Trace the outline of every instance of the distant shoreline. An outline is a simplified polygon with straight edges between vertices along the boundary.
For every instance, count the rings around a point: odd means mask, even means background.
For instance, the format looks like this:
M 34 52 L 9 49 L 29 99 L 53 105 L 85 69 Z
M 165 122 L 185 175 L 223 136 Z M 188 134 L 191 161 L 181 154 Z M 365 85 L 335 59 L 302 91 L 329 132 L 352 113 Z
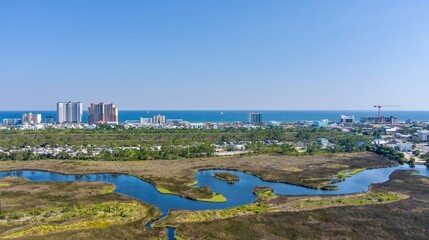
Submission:
M 354 115 L 358 122 L 360 117 L 377 116 L 378 114 L 377 109 L 371 110 L 119 110 L 119 122 L 122 123 L 127 120 L 140 120 L 140 117 L 146 118 L 150 118 L 158 114 L 165 115 L 167 119 L 182 119 L 191 122 L 244 122 L 248 120 L 248 113 L 253 112 L 261 112 L 263 115 L 263 121 L 295 122 L 302 121 L 318 121 L 322 119 L 328 119 L 332 121 L 339 121 L 341 115 Z M 404 110 L 387 110 L 382 110 L 381 114 L 387 116 L 397 116 L 399 121 L 405 121 L 409 119 L 413 121 L 429 121 L 429 111 L 419 110 L 420 111 Z M 0 111 L 0 119 L 11 118 L 21 118 L 23 113 L 42 113 L 42 119 L 47 116 L 51 116 L 56 118 L 56 110 L 9 110 L 7 111 Z M 88 111 L 83 111 L 83 117 L 84 123 L 87 119 Z

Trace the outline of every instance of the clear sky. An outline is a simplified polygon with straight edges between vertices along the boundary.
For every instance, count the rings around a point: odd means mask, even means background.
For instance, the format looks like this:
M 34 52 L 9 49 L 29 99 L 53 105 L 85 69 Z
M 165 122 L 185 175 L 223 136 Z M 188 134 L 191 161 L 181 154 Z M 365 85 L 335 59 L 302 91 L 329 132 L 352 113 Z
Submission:
M 134 0 L 0 0 L 0 110 L 53 110 L 57 101 L 82 101 L 86 106 L 91 102 L 115 102 L 120 109 L 241 109 L 284 110 L 307 109 L 372 109 L 373 104 L 387 104 L 402 105 L 397 110 L 429 110 L 429 0 L 313 0 L 203 0 Z

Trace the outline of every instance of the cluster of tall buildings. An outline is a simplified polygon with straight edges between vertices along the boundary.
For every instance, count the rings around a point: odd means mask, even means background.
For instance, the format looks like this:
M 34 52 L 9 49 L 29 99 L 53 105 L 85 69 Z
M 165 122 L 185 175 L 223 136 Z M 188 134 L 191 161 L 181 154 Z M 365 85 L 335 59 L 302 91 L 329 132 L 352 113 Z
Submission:
M 97 104 L 92 103 L 88 109 L 88 124 L 105 123 L 118 123 L 118 109 L 113 103 L 107 104 L 101 102 Z M 57 123 L 81 123 L 83 115 L 83 104 L 80 102 L 67 102 L 57 102 Z

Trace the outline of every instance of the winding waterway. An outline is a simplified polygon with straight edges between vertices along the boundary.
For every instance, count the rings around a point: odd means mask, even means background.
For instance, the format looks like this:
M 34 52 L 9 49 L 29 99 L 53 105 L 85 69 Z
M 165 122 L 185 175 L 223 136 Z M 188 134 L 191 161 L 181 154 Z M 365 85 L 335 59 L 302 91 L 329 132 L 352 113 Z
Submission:
M 369 185 L 375 183 L 382 183 L 388 180 L 391 173 L 396 170 L 415 170 L 419 171 L 419 175 L 429 177 L 429 169 L 421 165 L 417 165 L 414 169 L 405 165 L 396 167 L 373 169 L 366 170 L 356 174 L 346 180 L 335 184 L 340 189 L 332 191 L 318 190 L 289 184 L 268 182 L 264 181 L 257 177 L 242 172 L 219 170 L 206 170 L 197 172 L 195 179 L 199 182 L 194 186 L 204 186 L 211 187 L 214 192 L 223 194 L 227 199 L 227 202 L 220 203 L 204 202 L 196 201 L 173 195 L 159 193 L 154 186 L 136 177 L 124 174 L 101 174 L 67 175 L 43 171 L 14 171 L 0 172 L 0 178 L 10 176 L 26 178 L 32 181 L 47 181 L 51 182 L 78 181 L 99 181 L 108 182 L 116 185 L 115 192 L 133 197 L 147 203 L 155 205 L 162 211 L 164 217 L 170 209 L 198 210 L 221 209 L 248 204 L 256 200 L 257 196 L 253 194 L 253 188 L 257 186 L 263 186 L 272 188 L 275 193 L 281 195 L 334 195 L 349 194 L 368 191 Z M 211 176 L 216 172 L 230 172 L 240 177 L 239 181 L 233 184 L 229 184 Z M 173 240 L 174 229 L 169 230 L 169 237 Z

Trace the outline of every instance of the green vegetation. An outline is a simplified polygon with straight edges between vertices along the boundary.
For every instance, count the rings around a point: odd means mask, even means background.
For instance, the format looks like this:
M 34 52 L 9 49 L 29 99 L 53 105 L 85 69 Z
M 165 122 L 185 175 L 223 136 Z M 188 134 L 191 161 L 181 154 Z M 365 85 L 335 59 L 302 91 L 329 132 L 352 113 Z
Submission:
M 363 168 L 357 168 L 359 169 L 345 170 L 341 171 L 337 176 L 340 180 L 344 180 L 344 179 L 352 176 L 360 172 L 366 170 Z
M 54 129 L 26 131 L 12 130 L 0 131 L 0 146 L 8 148 L 15 147 L 19 149 L 26 146 L 37 147 L 71 147 L 84 150 L 73 156 L 63 151 L 57 155 L 49 154 L 34 154 L 28 151 L 14 151 L 10 154 L 0 153 L 0 160 L 24 160 L 57 159 L 97 160 L 116 161 L 156 160 L 161 159 L 168 160 L 186 158 L 198 158 L 214 156 L 214 150 L 213 143 L 221 143 L 229 141 L 247 141 L 246 148 L 253 154 L 278 154 L 290 156 L 311 155 L 344 152 L 358 152 L 365 151 L 370 142 L 370 137 L 352 133 L 345 133 L 336 129 L 306 128 L 297 127 L 293 128 L 270 127 L 254 129 L 238 128 L 200 130 L 196 129 L 147 129 L 143 128 L 133 129 L 125 129 L 119 126 L 114 129 L 100 126 L 99 129 L 89 130 L 66 129 L 60 130 Z M 321 144 L 313 142 L 319 138 L 327 138 L 335 145 L 322 150 Z M 289 144 L 279 144 L 279 142 L 300 142 L 307 145 L 307 150 L 299 151 Z M 105 146 L 113 151 L 103 150 L 98 154 L 92 154 L 98 151 L 96 147 Z M 150 149 L 155 145 L 161 146 L 160 150 Z M 119 147 L 139 147 L 135 149 Z
M 429 151 L 428 153 L 420 155 L 421 159 L 423 159 L 425 161 L 425 165 L 429 168 Z
M 329 198 L 313 197 L 301 199 L 290 203 L 292 207 L 299 209 L 311 209 L 328 207 L 344 205 L 362 205 L 392 202 L 408 198 L 408 196 L 403 194 L 396 193 L 390 192 L 369 192 L 363 194 Z
M 213 197 L 207 198 L 197 198 L 196 200 L 200 201 L 209 202 L 225 202 L 227 201 L 226 197 L 225 197 L 221 194 L 215 193 L 211 196 Z
M 219 210 L 191 211 L 185 210 L 175 210 L 170 212 L 167 217 L 155 223 L 155 227 L 166 226 L 171 226 L 176 227 L 183 223 L 202 222 L 207 222 L 216 220 L 225 219 L 252 214 L 268 212 L 289 211 L 305 210 L 337 206 L 350 205 L 363 205 L 385 203 L 392 202 L 408 198 L 408 196 L 403 194 L 387 192 L 372 192 L 363 194 L 338 197 L 313 197 L 309 198 L 305 197 L 299 197 L 294 200 L 289 200 L 285 197 L 280 197 L 280 200 L 276 198 L 274 205 L 270 202 L 274 196 L 271 189 L 267 188 L 258 187 L 258 189 L 254 188 L 261 200 L 254 203 L 236 207 Z
M 322 190 L 336 190 L 339 188 L 336 186 L 331 185 L 331 184 L 336 182 L 343 181 L 347 178 L 352 176 L 360 172 L 365 170 L 365 168 L 357 168 L 355 169 L 346 169 L 339 172 L 334 175 L 323 178 L 313 178 L 315 177 L 304 179 L 308 183 L 314 182 L 318 182 L 321 184 L 317 187 Z M 348 167 L 347 165 L 330 165 L 326 168 L 337 170 Z
M 322 190 L 331 191 L 338 190 L 339 188 L 338 186 L 330 185 L 323 185 L 325 186 L 321 186 L 320 189 Z
M 216 173 L 212 174 L 214 177 L 220 180 L 225 181 L 229 184 L 232 184 L 240 180 L 240 178 L 238 176 L 228 172 L 219 172 L 221 173 Z
M 97 155 L 93 155 L 90 153 L 94 151 L 93 147 L 86 148 L 87 154 L 78 153 L 73 156 L 66 153 L 62 152 L 54 156 L 53 154 L 36 154 L 26 151 L 15 151 L 10 154 L 0 153 L 0 160 L 23 160 L 56 159 L 60 159 L 64 160 L 68 159 L 83 160 L 93 160 L 116 161 L 120 161 L 155 160 L 161 159 L 170 160 L 181 158 L 191 158 L 210 157 L 214 155 L 214 147 L 209 144 L 211 143 L 196 143 L 189 146 L 178 146 L 166 145 L 162 146 L 160 150 L 153 150 L 149 147 L 141 147 L 138 149 L 115 149 L 111 151 L 103 150 Z
M 105 194 L 114 192 L 114 191 L 116 188 L 116 186 L 112 184 L 110 185 L 105 187 L 98 192 L 101 194 Z
M 283 168 L 282 170 L 288 172 L 301 172 L 304 170 L 296 167 L 285 167 L 287 168 Z
M 362 205 L 389 203 L 405 199 L 410 197 L 404 194 L 392 192 L 370 192 L 363 194 L 343 196 L 327 197 L 297 197 L 291 198 L 282 196 L 278 196 L 272 193 L 272 189 L 265 187 L 256 187 L 253 192 L 258 195 L 259 199 L 254 203 L 236 207 L 219 210 L 191 211 L 185 210 L 176 210 L 169 212 L 167 217 L 156 222 L 154 227 L 164 227 L 166 226 L 179 227 L 183 224 L 210 222 L 220 220 L 246 216 L 256 214 L 260 214 L 272 212 L 291 212 L 339 206 Z
M 195 180 L 192 182 L 185 185 L 189 186 L 193 186 L 197 184 L 198 182 L 199 181 Z
M 95 228 L 106 228 L 112 225 L 135 221 L 144 218 L 147 213 L 147 208 L 143 205 L 137 202 L 124 202 L 120 203 L 116 202 L 106 202 L 96 205 L 75 205 L 58 208 L 46 208 L 36 211 L 34 210 L 22 213 L 14 212 L 7 214 L 4 219 L 8 221 L 8 224 L 14 224 L 14 222 L 26 217 L 33 222 L 52 222 L 52 224 L 44 224 L 31 227 L 24 230 L 17 231 L 1 236 L 3 238 L 16 238 L 26 236 L 39 235 L 43 235 L 59 231 L 88 229 Z M 67 222 L 68 219 L 73 219 L 71 218 L 84 219 L 88 219 L 88 220 L 76 222 Z M 58 224 L 59 221 L 66 222 L 63 224 Z
M 348 167 L 347 165 L 339 164 L 335 164 L 327 166 L 328 168 L 333 169 L 341 169 L 348 168 Z
M 220 219 L 225 219 L 243 215 L 254 214 L 265 212 L 269 210 L 269 206 L 266 204 L 258 202 L 254 203 L 236 207 L 219 210 L 192 211 L 182 210 L 174 210 L 170 212 L 167 217 L 158 221 L 154 225 L 154 227 L 161 227 L 168 226 L 177 227 L 180 223 L 201 222 L 206 222 L 215 220 Z
M 88 144 L 100 146 L 135 146 L 140 145 L 144 146 L 163 145 L 186 145 L 201 142 L 248 141 L 262 141 L 269 139 L 284 141 L 290 141 L 294 139 L 297 133 L 296 130 L 290 130 L 277 127 L 273 128 L 259 129 L 234 128 L 222 129 L 208 129 L 204 130 L 196 129 L 149 129 L 145 128 L 129 129 L 124 129 L 119 126 L 116 128 L 101 128 L 93 130 L 63 129 L 62 130 L 54 129 L 25 131 L 15 130 L 0 131 L 0 146 L 6 147 L 10 147 L 14 146 L 19 147 L 30 146 L 41 147 L 45 146 L 86 145 Z M 341 132 L 336 132 L 329 135 L 341 134 Z
M 382 146 L 373 147 L 371 146 L 372 147 L 367 147 L 367 150 L 375 153 L 397 162 L 402 165 L 403 164 L 407 162 L 407 160 L 404 155 L 404 154 L 400 152 L 395 149 L 390 147 Z
M 167 189 L 160 187 L 157 186 L 156 188 L 158 191 L 159 192 L 163 194 L 167 194 L 176 195 L 178 194 Z
M 46 224 L 32 227 L 28 229 L 19 231 L 13 233 L 7 234 L 1 237 L 3 239 L 10 239 L 24 237 L 29 237 L 37 235 L 39 236 L 53 233 L 61 231 L 74 230 L 81 230 L 95 228 L 101 228 L 103 229 L 108 227 L 111 223 L 111 222 L 100 220 L 89 220 L 67 224 L 61 225 L 50 225 Z
M 0 184 L 4 186 L 0 190 L 2 210 L 0 217 L 0 238 L 39 238 L 44 239 L 48 237 L 62 239 L 68 235 L 81 234 L 83 238 L 92 238 L 99 236 L 97 228 L 114 235 L 117 225 L 130 233 L 124 237 L 152 236 L 153 232 L 138 232 L 129 228 L 136 223 L 142 225 L 161 216 L 160 211 L 153 206 L 137 201 L 132 198 L 112 193 L 114 188 L 111 184 L 99 182 L 32 182 L 25 179 L 7 177 L 0 180 Z M 158 237 L 165 235 L 156 231 Z
M 418 150 L 413 150 L 412 153 L 414 156 L 419 157 L 421 153 L 421 151 L 417 149 Z
M 259 199 L 268 199 L 276 197 L 277 195 L 273 193 L 273 189 L 268 187 L 264 187 L 258 186 L 253 189 L 253 193 L 257 195 Z
M 416 163 L 416 162 L 415 158 L 410 158 L 407 163 L 411 166 L 409 167 L 415 167 Z

